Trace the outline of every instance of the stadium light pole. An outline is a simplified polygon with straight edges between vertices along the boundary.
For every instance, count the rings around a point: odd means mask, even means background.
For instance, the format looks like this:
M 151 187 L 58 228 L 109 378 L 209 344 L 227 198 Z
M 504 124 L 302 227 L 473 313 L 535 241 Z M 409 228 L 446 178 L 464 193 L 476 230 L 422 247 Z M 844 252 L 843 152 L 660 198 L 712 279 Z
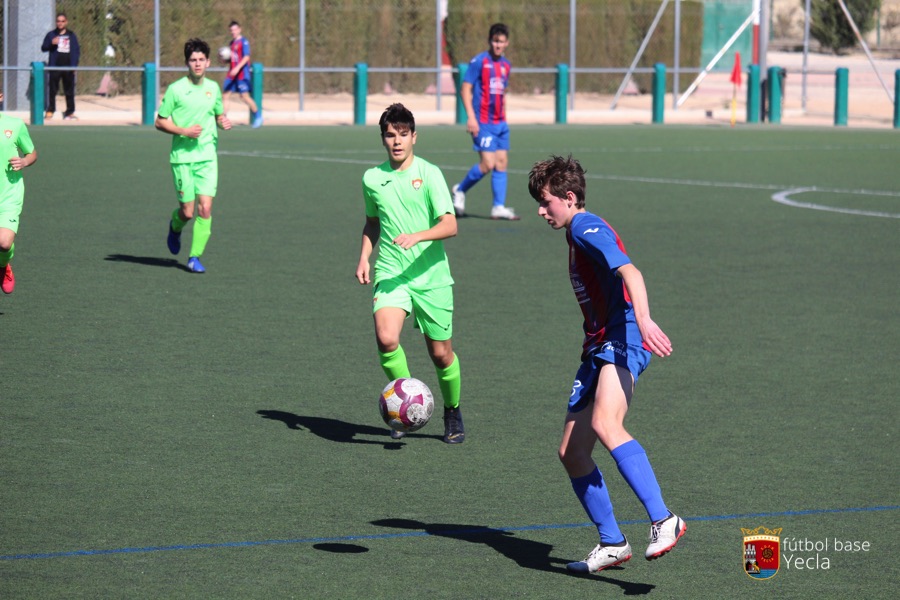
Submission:
M 298 11 L 299 11 L 298 26 L 299 57 L 298 58 L 299 67 L 298 76 L 299 76 L 298 83 L 299 109 L 302 113 L 304 109 L 305 83 L 305 38 L 306 26 L 305 22 L 306 10 L 305 0 L 299 0 Z
M 155 89 L 157 97 L 153 99 L 153 105 L 155 111 L 160 87 L 160 0 L 154 0 L 154 62 L 156 66 L 155 73 Z
M 807 93 L 808 57 L 809 50 L 810 24 L 811 0 L 805 0 L 805 13 L 804 26 L 803 49 L 802 72 L 801 101 L 801 107 L 805 114 L 807 108 Z
M 9 4 L 9 0 L 4 0 L 3 13 L 3 64 L 4 68 L 3 73 L 3 91 L 8 94 L 8 40 Z M 5 99 L 3 105 L 4 111 L 6 108 L 6 100 Z
M 575 78 L 576 56 L 576 33 L 577 21 L 576 17 L 577 5 L 577 0 L 570 0 L 570 47 L 569 70 L 569 108 L 574 111 L 575 105 Z
M 674 31 L 673 70 L 673 110 L 678 110 L 678 98 L 680 91 L 680 40 L 681 18 L 681 0 L 675 0 L 674 13 Z
M 442 71 L 442 1 L 446 7 L 447 0 L 435 0 L 435 34 L 436 60 L 435 83 L 436 109 L 439 113 L 441 109 L 441 99 L 442 91 L 441 87 Z

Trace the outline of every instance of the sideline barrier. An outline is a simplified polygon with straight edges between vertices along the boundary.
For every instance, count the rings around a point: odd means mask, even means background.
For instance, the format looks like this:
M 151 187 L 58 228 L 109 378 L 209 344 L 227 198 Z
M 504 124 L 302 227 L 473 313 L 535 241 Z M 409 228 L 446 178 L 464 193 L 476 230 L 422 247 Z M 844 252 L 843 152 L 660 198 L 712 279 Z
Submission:
M 747 91 L 747 123 L 759 123 L 760 119 L 760 111 L 761 107 L 760 102 L 761 98 L 760 87 L 760 68 L 758 64 L 752 64 L 749 68 Z
M 842 67 L 836 69 L 835 86 L 834 124 L 834 126 L 846 126 L 848 123 L 848 89 L 849 73 L 847 68 Z
M 149 126 L 153 126 L 155 121 L 156 105 L 156 100 L 158 96 L 156 88 L 156 73 L 157 71 L 155 63 L 145 63 L 142 75 L 142 125 Z
M 354 125 L 365 125 L 366 119 L 366 98 L 368 86 L 368 68 L 366 63 L 357 63 L 355 66 L 356 70 L 354 76 Z
M 467 116 L 464 104 L 462 100 L 461 91 L 467 67 L 467 63 L 460 63 L 457 67 L 457 71 L 454 75 L 456 88 L 456 114 L 455 121 L 457 125 L 465 125 L 467 122 Z
M 664 110 L 666 71 L 665 63 L 656 63 L 654 66 L 654 72 L 652 86 L 652 123 L 664 123 Z
M 31 95 L 30 116 L 31 124 L 36 125 L 44 125 L 45 93 L 45 71 L 43 62 L 32 62 L 31 82 Z
M 773 66 L 768 69 L 768 80 L 767 84 L 768 94 L 768 107 L 769 111 L 768 118 L 769 122 L 773 124 L 780 124 L 782 115 L 782 86 L 783 70 L 779 67 Z
M 567 121 L 567 100 L 569 73 L 568 65 L 561 63 L 557 65 L 556 82 L 555 107 L 555 123 L 564 125 Z
M 252 64 L 251 75 L 251 95 L 257 107 L 258 111 L 262 112 L 263 108 L 263 94 L 264 68 L 262 63 L 257 62 Z M 253 120 L 253 114 L 251 110 L 249 117 L 251 124 Z
M 895 71 L 894 109 L 894 116 L 893 125 L 895 129 L 900 127 L 900 69 Z

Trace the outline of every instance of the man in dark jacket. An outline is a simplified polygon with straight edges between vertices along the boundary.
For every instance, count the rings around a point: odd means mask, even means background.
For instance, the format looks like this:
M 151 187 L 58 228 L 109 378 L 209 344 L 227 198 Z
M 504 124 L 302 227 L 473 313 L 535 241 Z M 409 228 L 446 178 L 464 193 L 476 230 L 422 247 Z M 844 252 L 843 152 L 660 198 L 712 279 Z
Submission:
M 41 50 L 49 53 L 48 67 L 78 67 L 80 52 L 80 48 L 76 34 L 67 28 L 68 22 L 65 14 L 59 13 L 56 19 L 56 28 L 46 34 Z M 64 120 L 75 120 L 75 87 L 76 73 L 72 71 L 66 71 L 48 70 L 49 77 L 46 114 L 45 119 L 51 119 L 56 110 L 56 99 L 61 78 L 66 101 L 66 110 L 63 115 Z

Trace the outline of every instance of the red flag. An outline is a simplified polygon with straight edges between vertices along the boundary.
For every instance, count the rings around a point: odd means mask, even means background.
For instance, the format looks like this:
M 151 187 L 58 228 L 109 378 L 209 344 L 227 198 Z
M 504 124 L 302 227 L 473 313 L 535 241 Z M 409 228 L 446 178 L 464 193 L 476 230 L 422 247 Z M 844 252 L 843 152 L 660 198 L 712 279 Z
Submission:
M 741 70 L 740 53 L 736 51 L 735 56 L 734 65 L 730 80 L 734 85 L 741 86 Z

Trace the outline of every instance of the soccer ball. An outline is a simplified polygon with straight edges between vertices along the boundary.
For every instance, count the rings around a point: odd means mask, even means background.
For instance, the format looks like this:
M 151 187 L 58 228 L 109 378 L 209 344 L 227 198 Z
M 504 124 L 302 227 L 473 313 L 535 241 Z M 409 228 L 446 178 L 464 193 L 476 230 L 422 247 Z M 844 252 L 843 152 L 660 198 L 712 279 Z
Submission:
M 387 425 L 396 431 L 407 432 L 415 431 L 425 426 L 432 416 L 434 409 L 434 401 L 433 394 L 423 382 L 414 378 L 399 378 L 389 383 L 384 389 L 379 399 L 379 407 L 382 418 Z
M 231 57 L 231 49 L 227 46 L 222 46 L 218 51 L 218 58 L 222 63 L 226 63 L 230 61 Z

